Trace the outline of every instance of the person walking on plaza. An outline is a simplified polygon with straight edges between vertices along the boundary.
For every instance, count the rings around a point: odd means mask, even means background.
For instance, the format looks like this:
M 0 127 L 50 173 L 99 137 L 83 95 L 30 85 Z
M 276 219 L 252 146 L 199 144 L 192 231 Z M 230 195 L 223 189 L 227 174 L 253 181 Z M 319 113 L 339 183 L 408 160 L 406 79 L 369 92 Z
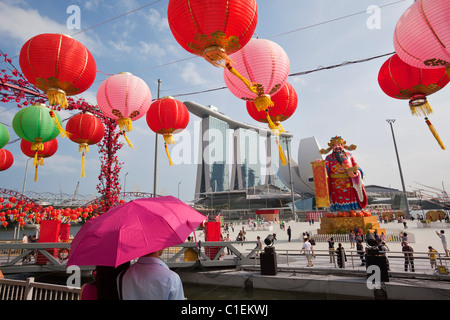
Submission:
M 231 242 L 232 241 L 230 236 L 228 232 L 227 235 L 224 241 L 229 242 Z M 231 254 L 231 251 L 229 247 L 227 245 L 227 253 L 228 255 Z
M 440 230 L 440 232 L 439 234 L 436 230 L 436 234 L 440 237 L 446 256 L 447 258 L 449 255 L 449 251 L 447 246 L 447 242 L 444 230 Z
M 336 249 L 337 263 L 340 269 L 341 268 L 345 268 L 345 263 L 347 260 L 346 256 L 345 251 L 341 243 L 338 243 L 338 248 Z
M 165 249 L 154 252 L 139 258 L 137 262 L 131 265 L 129 269 L 119 275 L 117 279 L 118 285 L 118 290 L 121 300 L 184 300 L 184 294 L 182 282 L 178 274 L 173 271 L 159 258 Z
M 365 261 L 364 254 L 365 254 L 364 249 L 362 243 L 361 239 L 360 241 L 359 239 L 356 245 L 356 248 L 358 253 L 360 256 L 361 262 L 361 266 L 363 266 L 365 265 Z
M 429 249 L 428 253 L 430 261 L 430 264 L 432 269 L 436 269 L 437 267 L 437 254 L 438 252 L 431 246 L 429 246 L 428 249 Z
M 328 242 L 329 253 L 330 259 L 330 263 L 335 263 L 335 253 L 334 242 L 333 237 L 329 237 L 326 241 Z
M 356 236 L 354 231 L 352 230 L 351 229 L 349 235 L 350 247 L 351 249 L 355 247 Z
M 404 242 L 404 244 L 402 248 L 402 252 L 404 253 L 405 262 L 404 263 L 404 271 L 407 272 L 408 270 L 408 265 L 410 269 L 410 271 L 415 272 L 414 267 L 414 258 L 413 253 L 414 251 L 412 247 L 410 246 L 409 246 L 408 242 Z
M 379 247 L 379 251 L 383 253 L 382 254 L 385 258 L 387 270 L 390 270 L 389 264 L 389 260 L 386 254 L 387 251 L 390 251 L 389 247 L 386 245 L 385 241 L 380 241 Z
M 291 228 L 289 225 L 287 231 L 288 238 L 288 242 L 292 241 L 291 240 Z
M 302 248 L 302 253 L 305 253 L 307 259 L 308 265 L 307 263 L 307 267 L 312 267 L 313 265 L 313 256 L 314 254 L 313 247 L 310 242 L 306 239 L 305 238 Z

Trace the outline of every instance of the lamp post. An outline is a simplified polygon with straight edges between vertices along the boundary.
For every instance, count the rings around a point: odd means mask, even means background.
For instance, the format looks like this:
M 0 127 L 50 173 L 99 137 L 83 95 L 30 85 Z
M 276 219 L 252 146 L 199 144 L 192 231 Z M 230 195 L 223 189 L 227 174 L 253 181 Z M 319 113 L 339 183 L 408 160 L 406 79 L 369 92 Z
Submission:
M 180 186 L 181 182 L 182 181 L 178 182 L 178 200 L 180 197 Z
M 400 162 L 397 147 L 394 132 L 393 128 L 393 124 L 395 121 L 395 119 L 389 119 L 385 120 L 389 123 L 391 129 L 394 145 L 397 159 L 399 170 L 402 186 L 403 191 L 405 199 L 406 207 L 406 217 L 410 218 L 410 213 L 408 201 L 403 176 Z
M 127 172 L 124 177 L 124 182 L 123 193 L 124 199 L 125 197 L 125 192 L 126 184 L 126 180 L 128 173 L 129 172 Z
M 155 154 L 154 173 L 154 184 L 153 197 L 156 197 L 157 193 L 157 179 L 158 161 L 158 134 L 155 134 Z M 161 79 L 158 79 L 158 84 L 157 99 L 160 99 L 160 93 L 161 83 Z

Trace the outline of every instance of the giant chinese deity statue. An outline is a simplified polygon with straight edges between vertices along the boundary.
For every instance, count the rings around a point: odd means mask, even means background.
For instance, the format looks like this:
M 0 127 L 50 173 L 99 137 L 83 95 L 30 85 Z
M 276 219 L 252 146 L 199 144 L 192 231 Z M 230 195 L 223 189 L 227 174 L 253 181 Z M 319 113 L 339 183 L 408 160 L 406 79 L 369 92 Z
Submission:
M 320 154 L 327 154 L 331 151 L 333 152 L 326 156 L 325 160 L 320 159 L 316 160 L 313 164 L 314 177 L 316 189 L 316 200 L 320 192 L 326 199 L 325 205 L 316 205 L 325 207 L 329 206 L 331 211 L 342 211 L 359 210 L 364 209 L 367 205 L 367 196 L 362 179 L 363 179 L 363 172 L 359 167 L 351 153 L 344 151 L 347 150 L 352 151 L 356 149 L 355 145 L 347 146 L 345 140 L 339 136 L 334 136 L 328 144 L 329 148 L 320 150 Z

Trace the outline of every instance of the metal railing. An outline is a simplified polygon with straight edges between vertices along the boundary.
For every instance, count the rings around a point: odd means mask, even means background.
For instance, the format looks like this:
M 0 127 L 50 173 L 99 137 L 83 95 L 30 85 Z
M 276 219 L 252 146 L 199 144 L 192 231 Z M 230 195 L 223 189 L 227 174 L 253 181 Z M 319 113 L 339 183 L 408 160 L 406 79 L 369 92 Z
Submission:
M 333 237 L 334 242 L 337 243 L 342 242 L 346 242 L 344 243 L 350 242 L 350 238 L 348 233 L 346 234 L 316 234 L 313 232 L 308 233 L 314 241 L 319 242 L 326 242 L 328 238 Z M 408 243 L 415 243 L 415 238 L 414 234 L 413 234 L 408 231 L 397 229 L 399 230 L 393 229 L 387 229 L 385 233 L 385 241 L 388 242 L 397 242 L 397 243 L 401 242 L 401 233 L 406 231 L 408 238 Z
M 185 242 L 179 245 L 166 249 L 161 257 L 169 267 L 190 267 L 196 265 L 201 265 L 207 267 L 219 267 L 234 266 L 248 264 L 252 264 L 254 260 L 253 258 L 259 249 L 259 243 L 256 241 L 233 241 L 229 242 L 221 241 L 198 241 L 197 243 L 193 242 Z M 70 243 L 23 243 L 11 242 L 9 243 L 0 243 L 0 268 L 4 274 L 25 272 L 56 271 L 65 272 L 67 259 L 70 254 Z M 253 248 L 248 254 L 244 254 L 235 246 L 244 244 Z M 81 270 L 88 270 L 94 268 L 91 266 L 82 266 Z M 226 256 L 225 253 L 231 253 Z
M 345 256 L 344 263 L 342 268 L 338 265 L 338 261 L 336 251 L 324 250 L 314 250 L 314 267 L 307 269 L 313 271 L 326 270 L 333 273 L 333 269 L 348 269 L 365 271 L 366 267 L 362 262 L 361 255 L 365 261 L 365 250 L 362 254 L 356 250 L 345 250 Z M 450 257 L 446 257 L 445 254 L 436 253 L 436 260 L 435 267 L 431 266 L 429 252 L 413 252 L 414 268 L 414 274 L 420 274 L 437 276 L 441 276 L 450 281 Z M 291 268 L 296 268 L 303 269 L 307 263 L 307 258 L 299 249 L 295 250 L 280 249 L 276 249 L 278 264 L 280 266 L 287 266 Z M 388 260 L 389 272 L 397 274 L 404 274 L 412 272 L 409 267 L 405 273 L 405 254 L 401 251 L 388 251 L 379 253 L 385 255 Z M 255 261 L 254 264 L 260 264 Z
M 30 277 L 25 280 L 0 279 L 0 300 L 79 300 L 81 288 L 70 288 L 66 286 L 34 282 L 34 278 Z

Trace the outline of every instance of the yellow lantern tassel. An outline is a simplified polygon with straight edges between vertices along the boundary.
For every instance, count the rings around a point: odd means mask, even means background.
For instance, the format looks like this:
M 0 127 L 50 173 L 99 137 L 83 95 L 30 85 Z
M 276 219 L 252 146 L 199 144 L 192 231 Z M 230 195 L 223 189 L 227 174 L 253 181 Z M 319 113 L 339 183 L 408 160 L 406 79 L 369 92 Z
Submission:
M 166 144 L 175 144 L 175 141 L 172 133 L 166 133 L 162 135 L 164 136 L 163 137 Z
M 130 147 L 134 149 L 134 147 L 131 142 L 126 135 L 125 131 L 123 131 L 123 135 L 125 139 L 129 146 Z
M 268 121 L 268 125 L 270 129 L 274 135 L 278 136 L 280 135 L 280 131 L 278 127 L 272 120 L 269 114 L 268 109 L 266 109 L 266 120 Z
M 270 97 L 270 95 L 263 94 L 261 95 L 260 95 L 253 101 L 258 111 L 262 111 L 267 109 L 269 107 L 275 106 Z
M 35 173 L 34 182 L 38 181 L 37 180 L 38 172 L 38 165 L 36 165 L 35 168 Z
M 232 61 L 228 56 L 224 48 L 219 46 L 210 46 L 204 49 L 203 55 L 204 59 L 216 67 L 226 67 L 227 62 L 228 64 L 232 63 Z M 222 62 L 223 60 L 225 63 L 224 65 Z
M 85 154 L 83 151 L 82 156 L 81 171 L 81 177 L 84 178 L 85 176 Z
M 285 133 L 285 131 L 282 125 L 281 126 L 281 122 L 277 121 L 279 122 L 276 122 L 277 127 L 278 127 L 281 132 Z
M 37 163 L 33 164 L 35 167 L 35 175 L 34 180 L 36 183 L 38 174 L 38 169 L 39 165 L 44 165 L 44 159 L 42 158 L 38 158 L 36 161 L 36 155 L 35 158 L 35 162 Z M 37 156 L 37 153 L 36 154 Z
M 428 119 L 429 118 L 425 117 L 425 121 L 429 128 L 436 140 L 439 144 L 442 149 L 444 150 L 446 149 L 444 145 L 437 132 L 437 131 L 432 124 Z
M 33 164 L 33 166 L 36 166 L 38 161 L 38 152 L 44 150 L 44 144 L 40 141 L 42 140 L 38 138 L 36 142 L 32 142 L 31 146 L 31 150 L 35 152 Z
M 167 156 L 169 161 L 169 165 L 172 166 L 173 164 L 172 160 L 171 159 L 169 151 L 167 145 L 167 143 L 164 144 Z
M 450 67 L 446 67 L 446 72 L 448 77 L 450 78 Z
M 276 139 L 276 141 L 278 148 L 280 160 L 283 166 L 287 164 L 286 157 L 285 159 L 284 153 L 282 149 L 281 145 L 278 139 Z
M 85 176 L 85 153 L 89 152 L 89 145 L 86 143 L 83 143 L 79 144 L 79 153 L 82 153 L 81 173 L 81 177 L 84 178 Z
M 226 63 L 226 67 L 232 74 L 238 78 L 246 85 L 249 90 L 256 94 L 258 94 L 256 87 L 253 83 L 239 74 L 237 70 L 232 67 L 230 63 Z M 263 108 L 262 110 L 264 110 Z
M 57 127 L 59 131 L 62 138 L 67 137 L 71 134 L 64 130 L 57 118 L 52 109 L 51 111 L 50 109 L 49 113 L 54 123 Z
M 412 115 L 417 116 L 425 116 L 425 117 L 433 113 L 433 111 L 430 104 L 429 103 L 425 98 L 420 104 L 418 103 L 413 103 L 411 100 L 409 104 Z
M 56 88 L 49 88 L 46 93 L 49 101 L 49 104 L 52 106 L 60 105 L 62 109 L 66 109 L 68 107 L 68 103 L 66 98 L 66 94 L 63 90 Z
M 132 126 L 132 120 L 129 118 L 119 118 L 118 120 L 118 124 L 121 131 L 128 132 L 132 131 L 133 127 Z

